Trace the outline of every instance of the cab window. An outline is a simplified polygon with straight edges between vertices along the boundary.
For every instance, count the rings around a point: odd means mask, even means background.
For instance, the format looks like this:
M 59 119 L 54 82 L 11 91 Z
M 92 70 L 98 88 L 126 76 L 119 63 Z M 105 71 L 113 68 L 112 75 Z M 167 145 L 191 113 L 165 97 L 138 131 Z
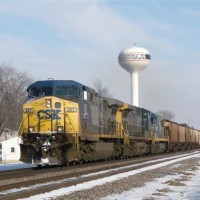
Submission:
M 33 86 L 35 87 L 30 88 L 28 91 L 28 98 L 34 98 L 42 96 L 51 96 L 52 94 L 52 87 L 47 86 L 39 87 Z
M 79 88 L 71 86 L 56 86 L 55 91 L 55 96 L 61 97 L 69 99 L 71 99 L 79 97 Z

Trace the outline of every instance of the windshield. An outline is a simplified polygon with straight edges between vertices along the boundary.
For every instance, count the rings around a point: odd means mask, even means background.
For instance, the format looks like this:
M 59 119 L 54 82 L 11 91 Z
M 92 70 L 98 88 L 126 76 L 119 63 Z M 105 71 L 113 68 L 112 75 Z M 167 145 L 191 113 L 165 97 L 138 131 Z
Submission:
M 57 86 L 55 89 L 55 96 L 61 97 L 69 99 L 77 98 L 79 95 L 79 88 L 71 86 Z
M 33 86 L 29 88 L 28 93 L 28 98 L 30 99 L 43 96 L 55 96 L 64 98 L 69 99 L 73 99 L 79 97 L 80 92 L 78 87 L 72 86 L 66 86 L 62 85 L 60 86 L 54 86 L 56 87 L 48 86 Z
M 48 86 L 39 87 L 39 88 L 35 86 L 31 88 L 28 90 L 28 96 L 29 98 L 33 98 L 43 96 L 52 96 L 52 87 Z

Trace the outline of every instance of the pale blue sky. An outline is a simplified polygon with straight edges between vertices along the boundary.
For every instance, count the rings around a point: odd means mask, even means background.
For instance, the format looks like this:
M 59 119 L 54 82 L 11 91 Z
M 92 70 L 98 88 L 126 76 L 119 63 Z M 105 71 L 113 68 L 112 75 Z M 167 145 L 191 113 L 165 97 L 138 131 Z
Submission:
M 200 1 L 156 0 L 109 1 L 103 0 L 83 1 L 54 1 L 40 0 L 30 1 L 8 0 L 4 1 L 0 0 L 0 63 L 10 63 L 19 70 L 26 71 L 37 80 L 50 78 L 61 79 L 72 79 L 92 87 L 95 80 L 99 79 L 108 87 L 114 98 L 119 99 L 126 102 L 130 102 L 130 78 L 128 73 L 119 66 L 117 61 L 118 55 L 122 49 L 133 46 L 134 42 L 138 46 L 148 49 L 151 55 L 152 59 L 149 67 L 140 74 L 140 106 L 151 110 L 155 112 L 161 109 L 171 110 L 175 115 L 175 121 L 188 123 L 200 129 L 200 105 L 199 107 L 200 97 L 199 91 L 200 85 L 199 75 L 200 42 L 199 38 L 200 32 Z

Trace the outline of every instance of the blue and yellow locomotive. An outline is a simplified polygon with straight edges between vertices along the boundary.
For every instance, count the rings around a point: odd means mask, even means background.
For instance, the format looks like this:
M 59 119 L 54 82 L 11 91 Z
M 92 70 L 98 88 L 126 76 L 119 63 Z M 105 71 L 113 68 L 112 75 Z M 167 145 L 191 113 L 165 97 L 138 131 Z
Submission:
M 168 135 L 164 130 L 155 114 L 145 109 L 133 106 L 115 99 L 101 97 L 92 89 L 75 81 L 69 80 L 48 80 L 44 81 L 38 81 L 30 85 L 27 90 L 28 94 L 27 100 L 23 106 L 23 120 L 19 131 L 22 138 L 21 151 L 21 156 L 20 160 L 26 163 L 35 163 L 39 165 L 44 163 L 65 164 L 76 162 L 82 162 L 90 160 L 108 159 L 121 158 L 152 153 L 157 153 L 167 151 L 169 144 L 169 139 Z

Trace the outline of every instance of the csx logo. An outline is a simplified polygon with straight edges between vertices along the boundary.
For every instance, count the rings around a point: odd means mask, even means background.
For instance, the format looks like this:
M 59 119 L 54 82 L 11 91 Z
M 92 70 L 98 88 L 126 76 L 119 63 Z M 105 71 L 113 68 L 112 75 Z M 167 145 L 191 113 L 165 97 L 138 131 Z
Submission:
M 58 113 L 62 111 L 60 110 L 39 110 L 37 113 L 37 117 L 40 119 L 61 119 L 58 114 L 60 114 Z

